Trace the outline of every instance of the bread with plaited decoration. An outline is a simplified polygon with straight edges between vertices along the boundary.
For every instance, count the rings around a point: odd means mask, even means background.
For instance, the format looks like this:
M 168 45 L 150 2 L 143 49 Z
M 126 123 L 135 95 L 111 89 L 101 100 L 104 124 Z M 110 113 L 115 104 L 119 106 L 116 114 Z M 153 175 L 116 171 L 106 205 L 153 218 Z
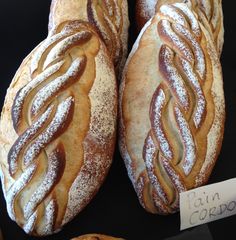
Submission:
M 195 11 L 198 16 L 199 21 L 203 24 L 206 29 L 211 33 L 215 43 L 217 50 L 220 56 L 222 51 L 224 40 L 223 12 L 222 9 L 222 0 L 138 0 L 136 3 L 136 21 L 139 32 L 145 24 L 155 13 L 164 4 L 182 3 L 191 4 Z
M 52 0 L 49 19 L 49 31 L 59 24 L 65 21 L 72 20 L 81 20 L 86 21 L 93 25 L 97 31 L 99 35 L 105 43 L 115 66 L 116 71 L 118 75 L 122 70 L 127 56 L 128 38 L 128 29 L 129 25 L 128 12 L 128 7 L 127 0 L 107 0 L 103 1 L 95 0 Z
M 114 68 L 104 44 L 94 29 L 90 24 L 80 21 L 70 21 L 61 24 L 41 43 L 33 50 L 23 62 L 17 72 L 8 90 L 2 112 L 0 126 L 0 156 L 2 184 L 10 218 L 23 228 L 26 233 L 37 236 L 49 235 L 58 231 L 67 223 L 73 219 L 89 202 L 99 189 L 111 165 L 115 142 L 117 109 L 117 89 Z
M 210 34 L 198 20 L 193 10 L 183 3 L 176 3 L 171 5 L 162 5 L 154 17 L 145 25 L 136 41 L 128 58 L 124 71 L 120 89 L 119 112 L 120 127 L 119 132 L 120 138 L 119 143 L 121 153 L 127 167 L 128 173 L 142 205 L 148 212 L 163 214 L 169 214 L 179 210 L 179 194 L 184 191 L 201 186 L 207 182 L 220 152 L 224 129 L 225 108 L 222 77 L 221 67 L 215 47 Z

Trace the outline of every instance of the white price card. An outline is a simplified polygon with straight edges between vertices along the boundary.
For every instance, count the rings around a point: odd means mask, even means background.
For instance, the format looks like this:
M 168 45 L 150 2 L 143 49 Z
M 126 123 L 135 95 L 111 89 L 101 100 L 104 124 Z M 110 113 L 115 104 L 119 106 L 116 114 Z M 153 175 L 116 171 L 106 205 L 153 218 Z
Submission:
M 236 178 L 225 181 L 197 188 L 180 194 L 180 210 L 181 226 L 181 230 L 193 227 L 199 225 L 214 221 L 231 216 L 236 214 Z

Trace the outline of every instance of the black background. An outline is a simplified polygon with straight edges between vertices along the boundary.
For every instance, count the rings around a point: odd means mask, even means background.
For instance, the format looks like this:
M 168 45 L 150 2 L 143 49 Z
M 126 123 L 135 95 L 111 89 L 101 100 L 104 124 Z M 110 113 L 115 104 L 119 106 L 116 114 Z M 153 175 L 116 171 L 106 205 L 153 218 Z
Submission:
M 60 233 L 41 239 L 48 240 L 68 240 L 73 237 L 88 233 L 102 233 L 125 238 L 128 240 L 158 240 L 177 235 L 181 232 L 179 231 L 180 225 L 179 214 L 175 214 L 170 216 L 161 216 L 149 214 L 143 210 L 138 201 L 132 186 L 129 180 L 122 160 L 117 149 L 116 149 L 114 161 L 104 184 L 98 193 L 88 206 L 71 222 L 64 227 Z M 0 107 L 2 108 L 6 91 L 16 71 L 24 57 L 41 41 L 45 39 L 47 35 L 47 28 L 50 0 L 39 0 L 35 1 L 31 0 L 0 0 L 0 7 Z M 232 1 L 223 0 L 224 19 L 225 31 L 225 42 L 221 60 L 223 69 L 226 104 L 226 119 L 224 139 L 221 153 L 218 160 L 211 177 L 208 183 L 214 183 L 236 177 L 236 160 L 235 155 L 236 147 L 236 60 L 236 22 L 235 9 L 232 5 Z M 18 240 L 39 239 L 27 236 L 7 215 L 5 202 L 1 191 L 0 198 L 0 224 L 5 240 L 20 239 Z M 236 239 L 229 237 L 235 234 L 236 220 L 236 216 L 231 217 L 208 224 L 213 239 Z M 131 23 L 130 32 L 130 48 L 137 35 L 134 28 L 134 1 L 129 1 L 129 11 Z

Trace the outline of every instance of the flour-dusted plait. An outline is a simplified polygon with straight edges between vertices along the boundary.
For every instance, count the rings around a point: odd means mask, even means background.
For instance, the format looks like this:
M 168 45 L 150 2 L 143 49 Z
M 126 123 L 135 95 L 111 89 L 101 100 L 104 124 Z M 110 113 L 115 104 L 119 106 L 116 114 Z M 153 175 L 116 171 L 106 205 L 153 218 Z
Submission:
M 195 12 L 198 16 L 198 19 L 211 34 L 213 38 L 219 54 L 220 55 L 222 51 L 224 40 L 223 12 L 222 9 L 222 0 L 138 0 L 136 4 L 136 21 L 139 32 L 145 24 L 155 13 L 155 11 L 158 11 L 162 5 L 167 4 L 179 3 L 184 2 L 189 5 L 190 5 L 194 8 Z
M 153 213 L 167 214 L 179 211 L 179 193 L 200 186 L 206 183 L 211 173 L 221 148 L 224 127 L 225 109 L 221 67 L 213 41 L 208 31 L 199 23 L 194 12 L 183 3 L 177 3 L 173 5 L 163 5 L 155 16 L 143 28 L 128 58 L 124 71 L 120 91 L 120 149 L 128 171 L 129 176 L 133 184 L 142 205 L 146 210 Z
M 98 234 L 88 234 L 86 235 L 85 235 L 79 237 L 71 239 L 74 240 L 125 240 L 120 238 L 115 238 L 110 236 Z
M 90 22 L 94 26 L 98 32 L 100 36 L 104 41 L 111 56 L 113 60 L 117 74 L 121 72 L 125 63 L 127 55 L 128 35 L 129 20 L 128 17 L 128 7 L 127 0 L 107 0 L 103 1 L 97 0 L 52 0 L 49 21 L 49 31 L 59 24 L 65 21 L 70 20 L 82 20 Z
M 54 33 L 36 47 L 23 62 L 16 74 L 8 90 L 2 113 L 0 125 L 0 154 L 2 184 L 7 205 L 9 215 L 26 233 L 38 236 L 51 234 L 58 231 L 64 225 L 74 218 L 89 202 L 101 186 L 111 164 L 115 141 L 115 137 L 117 110 L 117 89 L 114 68 L 105 46 L 95 31 L 89 24 L 79 21 L 73 21 L 62 23 Z

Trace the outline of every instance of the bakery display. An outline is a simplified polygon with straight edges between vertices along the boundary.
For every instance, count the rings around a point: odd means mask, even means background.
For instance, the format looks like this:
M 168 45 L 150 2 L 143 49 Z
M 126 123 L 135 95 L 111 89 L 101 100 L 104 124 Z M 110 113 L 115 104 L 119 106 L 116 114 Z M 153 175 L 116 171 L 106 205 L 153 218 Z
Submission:
M 216 45 L 219 55 L 221 54 L 223 46 L 224 38 L 223 14 L 222 7 L 222 0 L 165 0 L 137 0 L 136 7 L 136 21 L 139 32 L 145 24 L 150 18 L 154 16 L 156 10 L 157 12 L 163 4 L 169 4 L 185 2 L 186 4 L 191 5 L 195 12 L 198 16 L 198 19 L 210 33 L 212 33 L 214 41 Z
M 86 235 L 81 236 L 79 237 L 71 239 L 74 240 L 123 240 L 125 239 L 117 238 L 116 238 L 109 236 L 98 234 L 88 234 Z
M 223 181 L 235 177 L 234 152 L 235 111 L 234 56 L 235 56 L 234 11 L 229 1 L 223 2 L 226 32 L 224 50 L 221 58 L 224 74 L 224 88 L 226 99 L 227 120 L 222 150 L 221 143 L 224 132 L 224 95 L 222 87 L 222 74 L 219 59 L 223 42 L 223 19 L 221 1 L 210 0 L 137 0 L 63 0 L 43 1 L 26 1 L 22 3 L 15 1 L 3 1 L 0 5 L 2 20 L 1 57 L 1 96 L 3 109 L 0 124 L 0 144 L 1 210 L 1 226 L 4 239 L 32 240 L 39 237 L 46 240 L 61 239 L 85 239 L 100 240 L 117 238 L 96 234 L 79 235 L 99 232 L 127 239 L 142 239 L 155 240 L 177 238 L 188 232 L 193 238 L 204 232 L 198 227 L 183 232 L 179 230 L 183 223 L 178 212 L 179 193 L 199 186 Z M 114 142 L 115 134 L 104 144 L 99 137 L 94 141 L 87 135 L 100 129 L 99 136 L 104 134 L 108 119 L 102 109 L 98 109 L 99 121 L 90 119 L 92 108 L 96 110 L 99 97 L 109 99 L 104 103 L 106 115 L 110 110 L 115 128 L 117 120 L 121 119 L 120 146 L 133 186 L 129 180 L 124 163 Z M 120 118 L 115 118 L 117 104 L 116 87 L 120 84 L 127 47 L 125 43 L 129 37 L 129 50 L 138 34 L 135 16 L 135 3 L 151 4 L 139 10 L 149 14 L 140 27 L 149 21 L 140 34 L 125 67 L 123 82 L 120 89 Z M 226 238 L 232 235 L 236 218 L 232 217 L 209 223 L 209 237 L 216 239 Z M 106 69 L 113 74 L 111 79 L 115 93 L 113 97 L 100 89 L 109 88 Z M 11 84 L 4 103 L 7 88 L 22 60 L 35 46 L 37 46 L 22 63 Z M 95 84 L 95 78 L 90 81 L 89 76 L 97 74 L 105 79 L 99 86 Z M 212 196 L 218 203 L 218 196 L 222 200 L 220 188 L 218 195 L 206 195 L 202 200 L 204 205 Z M 159 64 L 161 48 L 170 53 L 169 58 L 162 57 L 162 65 Z M 173 159 L 160 156 L 169 145 Z M 181 107 L 177 99 L 184 100 L 184 91 L 189 107 Z M 183 1 L 191 10 L 191 14 L 180 8 Z M 164 20 L 166 25 L 159 31 L 159 22 Z M 214 206 L 208 212 L 211 218 L 214 213 Z M 129 22 L 127 10 L 129 10 L 130 30 L 127 36 Z M 162 5 L 173 4 L 164 9 L 160 10 Z M 114 161 L 107 177 L 107 172 L 110 167 L 113 156 Z M 200 219 L 206 212 L 199 210 Z M 87 162 L 83 162 L 86 149 Z M 44 148 L 40 154 L 37 146 Z M 50 137 L 50 128 L 55 134 Z M 220 205 L 220 210 L 224 211 L 224 205 Z M 64 221 L 66 211 L 69 218 Z M 118 80 L 115 84 L 115 72 Z M 186 203 L 181 199 L 182 207 Z M 97 69 L 90 68 L 93 64 Z M 48 25 L 48 12 L 50 16 Z
M 179 193 L 202 185 L 206 183 L 212 171 L 221 148 L 224 129 L 225 108 L 221 67 L 218 56 L 211 34 L 201 23 L 196 16 L 194 9 L 183 3 L 176 3 L 169 5 L 162 5 L 154 17 L 145 25 L 136 41 L 128 58 L 124 71 L 120 91 L 120 128 L 119 132 L 120 138 L 120 150 L 128 171 L 129 176 L 137 193 L 140 202 L 147 211 L 160 214 L 170 214 L 179 210 Z
M 55 30 L 28 55 L 19 68 L 7 92 L 0 122 L 0 144 L 2 185 L 7 205 L 8 214 L 26 233 L 37 236 L 48 235 L 59 231 L 63 226 L 74 218 L 89 202 L 98 190 L 104 180 L 112 161 L 116 134 L 117 100 L 117 89 L 114 68 L 105 46 L 92 26 L 84 21 L 70 21 L 60 24 Z
M 127 0 L 108 0 L 104 1 L 94 0 L 52 0 L 50 12 L 49 23 L 49 31 L 59 24 L 65 21 L 72 20 L 80 20 L 87 21 L 93 25 L 97 29 L 98 33 L 105 43 L 115 66 L 118 75 L 122 70 L 127 56 L 128 34 L 129 21 L 128 16 L 128 5 Z

